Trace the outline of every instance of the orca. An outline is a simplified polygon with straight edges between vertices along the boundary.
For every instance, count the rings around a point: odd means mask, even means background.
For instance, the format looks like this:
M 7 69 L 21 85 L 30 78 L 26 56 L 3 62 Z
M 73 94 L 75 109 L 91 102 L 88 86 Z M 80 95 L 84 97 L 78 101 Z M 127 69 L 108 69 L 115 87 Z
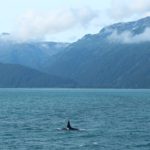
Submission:
M 80 131 L 78 130 L 80 129 L 72 127 L 69 120 L 68 119 L 67 127 L 62 129 L 65 130 L 76 131 Z

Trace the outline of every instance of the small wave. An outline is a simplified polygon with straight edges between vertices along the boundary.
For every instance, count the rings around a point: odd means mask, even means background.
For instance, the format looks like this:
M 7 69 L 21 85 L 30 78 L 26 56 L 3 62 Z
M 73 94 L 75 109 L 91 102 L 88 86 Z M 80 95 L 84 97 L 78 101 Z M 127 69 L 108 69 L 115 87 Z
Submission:
M 84 147 L 84 144 L 80 144 L 79 147 Z
M 55 129 L 60 131 L 61 129 L 62 128 L 57 128 Z
M 95 146 L 99 145 L 98 142 L 91 142 L 93 143 L 80 144 L 79 147 L 86 147 L 91 146 Z
M 91 144 L 95 145 L 98 145 L 98 142 L 94 142 Z
M 150 147 L 150 143 L 145 143 L 147 144 L 141 144 L 134 146 L 137 147 Z
M 87 129 L 79 129 L 79 131 L 87 131 Z

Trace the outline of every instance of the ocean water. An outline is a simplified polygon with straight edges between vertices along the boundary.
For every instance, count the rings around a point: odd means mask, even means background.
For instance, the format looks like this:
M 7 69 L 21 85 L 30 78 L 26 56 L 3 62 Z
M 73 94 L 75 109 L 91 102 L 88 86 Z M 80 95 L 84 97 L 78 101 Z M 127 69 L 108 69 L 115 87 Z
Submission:
M 0 150 L 150 150 L 150 90 L 111 90 L 89 89 L 0 89 Z M 68 131 L 58 130 L 66 126 L 68 118 L 70 119 L 72 126 L 80 129 L 80 131 Z

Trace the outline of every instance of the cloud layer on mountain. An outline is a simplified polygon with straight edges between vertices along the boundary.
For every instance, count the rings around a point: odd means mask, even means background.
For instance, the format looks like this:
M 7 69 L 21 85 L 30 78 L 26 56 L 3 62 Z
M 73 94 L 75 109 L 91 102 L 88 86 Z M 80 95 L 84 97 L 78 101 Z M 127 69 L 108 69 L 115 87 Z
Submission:
M 38 40 L 42 39 L 46 36 L 49 35 L 53 35 L 61 33 L 77 27 L 81 28 L 85 28 L 89 26 L 93 19 L 97 17 L 97 13 L 96 10 L 93 10 L 89 8 L 85 7 L 86 8 L 82 8 L 74 9 L 75 8 L 60 9 L 47 12 L 42 12 L 32 11 L 26 12 L 20 19 L 20 23 L 19 21 L 18 27 L 14 33 L 15 37 L 23 41 L 30 40 Z
M 86 34 L 89 33 L 93 34 L 98 32 L 102 28 L 107 25 L 112 24 L 116 22 L 121 22 L 135 20 L 142 18 L 146 16 L 150 16 L 150 0 L 127 0 L 123 1 L 117 0 L 108 0 L 108 6 L 105 8 L 99 7 L 94 7 L 91 5 L 85 6 L 83 5 L 79 7 L 79 5 L 75 6 L 77 8 L 73 8 L 69 6 L 65 9 L 64 6 L 59 6 L 59 9 L 54 8 L 49 10 L 43 10 L 31 8 L 31 10 L 25 10 L 25 12 L 18 15 L 18 19 L 16 16 L 16 20 L 13 20 L 15 23 L 10 35 L 3 37 L 3 40 L 16 40 L 21 42 L 43 40 L 54 41 L 69 42 L 73 42 L 80 38 Z M 128 33 L 122 33 L 124 34 L 133 37 Z
M 146 28 L 142 33 L 134 35 L 134 34 L 129 31 L 125 31 L 120 33 L 119 34 L 116 30 L 112 32 L 112 33 L 108 38 L 108 40 L 111 40 L 109 41 L 114 42 L 126 44 L 135 43 L 150 42 L 150 35 L 149 37 L 150 33 L 150 28 Z

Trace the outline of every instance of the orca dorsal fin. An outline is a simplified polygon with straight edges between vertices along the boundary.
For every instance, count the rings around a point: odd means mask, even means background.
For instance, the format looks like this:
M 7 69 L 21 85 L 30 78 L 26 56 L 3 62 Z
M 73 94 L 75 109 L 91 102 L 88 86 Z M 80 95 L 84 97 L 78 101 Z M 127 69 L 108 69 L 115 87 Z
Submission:
M 70 124 L 70 121 L 68 119 L 67 128 L 70 129 L 72 128 Z

